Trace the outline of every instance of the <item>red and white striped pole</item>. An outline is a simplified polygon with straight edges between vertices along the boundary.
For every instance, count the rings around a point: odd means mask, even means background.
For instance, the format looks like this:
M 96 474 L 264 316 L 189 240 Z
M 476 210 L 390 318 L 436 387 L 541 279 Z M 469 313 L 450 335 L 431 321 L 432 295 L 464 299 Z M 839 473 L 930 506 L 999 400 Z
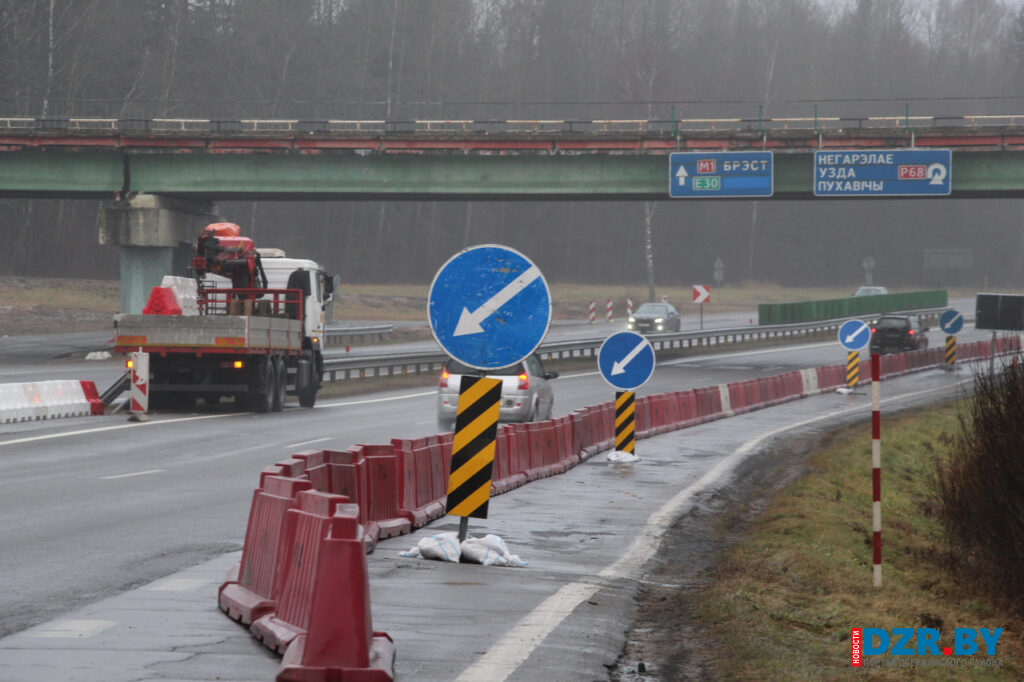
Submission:
M 633 302 L 631 298 L 627 297 L 626 300 L 626 312 L 627 316 L 631 316 L 633 313 Z
M 661 298 L 662 303 L 668 304 L 668 299 L 667 295 L 662 295 Z
M 872 384 L 872 466 L 873 506 L 872 510 L 873 522 L 873 587 L 881 587 L 882 583 L 881 548 L 881 467 L 880 444 L 880 357 L 879 353 L 872 353 L 871 358 Z
M 607 303 L 607 322 L 611 323 L 613 319 L 613 300 L 608 298 Z
M 591 324 L 595 323 L 596 315 L 596 300 L 589 300 L 588 313 L 589 323 Z

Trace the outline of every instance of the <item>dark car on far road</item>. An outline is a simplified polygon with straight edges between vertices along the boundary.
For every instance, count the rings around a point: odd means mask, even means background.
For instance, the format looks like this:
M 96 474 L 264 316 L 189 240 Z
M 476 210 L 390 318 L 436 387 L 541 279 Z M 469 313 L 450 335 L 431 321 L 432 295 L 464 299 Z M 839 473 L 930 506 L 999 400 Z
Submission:
M 883 315 L 871 327 L 872 334 L 870 345 L 870 353 L 878 353 L 897 352 L 927 349 L 928 345 L 928 340 L 924 332 L 928 331 L 928 327 L 922 325 L 919 317 L 915 315 Z
M 654 333 L 674 331 L 679 332 L 681 325 L 681 319 L 673 305 L 666 303 L 644 303 L 627 319 L 626 330 L 641 332 Z

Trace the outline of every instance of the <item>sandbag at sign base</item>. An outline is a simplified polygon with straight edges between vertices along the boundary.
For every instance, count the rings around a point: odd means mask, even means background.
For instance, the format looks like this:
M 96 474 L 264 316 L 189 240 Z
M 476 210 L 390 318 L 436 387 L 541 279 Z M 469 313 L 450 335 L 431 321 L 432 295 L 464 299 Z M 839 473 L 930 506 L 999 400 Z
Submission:
M 457 563 L 473 563 L 489 566 L 512 567 L 526 567 L 528 562 L 509 552 L 507 545 L 500 536 L 489 534 L 481 538 L 470 537 L 460 543 L 456 533 L 447 532 L 420 539 L 416 546 L 405 552 L 400 552 L 400 556 L 414 558 L 422 558 Z

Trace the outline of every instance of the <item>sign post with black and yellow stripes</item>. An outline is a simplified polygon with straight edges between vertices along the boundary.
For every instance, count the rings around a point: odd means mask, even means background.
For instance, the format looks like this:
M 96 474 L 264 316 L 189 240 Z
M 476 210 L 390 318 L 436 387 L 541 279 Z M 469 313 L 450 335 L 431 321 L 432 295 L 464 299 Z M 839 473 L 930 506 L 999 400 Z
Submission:
M 467 248 L 451 257 L 436 274 L 428 293 L 427 316 L 435 340 L 454 360 L 478 371 L 478 375 L 463 374 L 459 388 L 446 507 L 446 514 L 460 516 L 459 540 L 466 540 L 469 517 L 487 519 L 503 380 L 485 376 L 517 365 L 533 354 L 547 333 L 551 316 L 551 295 L 541 271 L 528 257 L 511 248 L 494 244 L 485 244 Z
M 849 388 L 853 389 L 859 384 L 860 355 L 860 351 L 849 351 L 846 366 L 846 383 Z
M 614 334 L 604 341 L 598 353 L 598 367 L 603 379 L 616 389 L 615 402 L 614 450 L 635 456 L 636 424 L 636 390 L 644 385 L 652 376 L 655 368 L 656 359 L 653 347 L 645 337 L 634 332 L 627 331 Z
M 615 450 L 635 454 L 635 393 L 631 391 L 618 391 L 616 395 L 615 426 Z
M 452 451 L 451 468 L 447 493 L 446 514 L 461 516 L 459 537 L 461 541 L 465 540 L 469 517 L 486 519 L 487 515 L 502 387 L 502 380 L 483 377 L 463 376 L 461 381 Z
M 957 343 L 956 334 L 960 332 L 964 325 L 964 318 L 958 311 L 950 309 L 944 312 L 939 319 L 940 328 L 947 334 L 945 341 L 945 352 L 944 356 L 946 365 L 953 369 L 956 361 L 957 347 Z

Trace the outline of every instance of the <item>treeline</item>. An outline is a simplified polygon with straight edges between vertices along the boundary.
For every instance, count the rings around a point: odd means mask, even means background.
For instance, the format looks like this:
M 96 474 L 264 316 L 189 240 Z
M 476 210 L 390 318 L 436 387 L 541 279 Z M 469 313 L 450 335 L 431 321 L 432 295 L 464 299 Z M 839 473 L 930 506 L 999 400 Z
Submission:
M 74 116 L 246 118 L 355 118 L 400 120 L 419 118 L 652 118 L 788 116 L 843 115 L 935 115 L 1024 113 L 1024 10 L 993 0 L 859 0 L 843 3 L 808 0 L 148 0 L 0 0 L 0 116 Z M 853 283 L 863 279 L 862 259 L 874 257 L 876 282 L 897 285 L 1024 285 L 1021 213 L 1014 200 L 818 201 L 810 202 L 658 202 L 651 221 L 657 282 L 668 285 L 710 280 L 715 259 L 722 258 L 727 282 L 752 279 L 789 284 Z M 223 202 L 219 211 L 265 243 L 319 258 L 349 281 L 425 281 L 457 248 L 490 241 L 508 244 L 536 257 L 550 280 L 644 282 L 644 204 L 636 202 L 373 202 L 319 203 Z M 4 200 L 0 206 L 0 273 L 117 277 L 117 250 L 96 245 L 96 201 Z M 927 250 L 969 250 L 971 268 L 943 272 L 925 267 Z

